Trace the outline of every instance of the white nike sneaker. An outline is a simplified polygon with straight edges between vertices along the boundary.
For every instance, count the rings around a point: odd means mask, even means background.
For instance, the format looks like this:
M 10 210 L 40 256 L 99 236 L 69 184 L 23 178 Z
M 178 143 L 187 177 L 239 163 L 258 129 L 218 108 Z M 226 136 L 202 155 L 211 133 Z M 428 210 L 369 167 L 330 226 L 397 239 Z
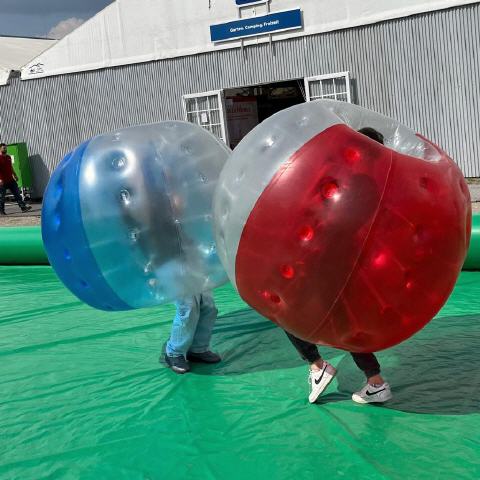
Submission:
M 393 397 L 389 384 L 385 382 L 384 384 L 377 387 L 367 384 L 359 391 L 352 394 L 352 400 L 358 403 L 364 404 L 371 403 L 381 403 L 385 402 L 389 400 Z
M 311 391 L 309 395 L 309 403 L 315 403 L 318 398 L 321 394 L 327 387 L 333 379 L 337 372 L 335 368 L 330 364 L 324 360 L 322 369 L 318 371 L 314 371 L 310 370 L 309 373 L 308 382 L 310 386 Z

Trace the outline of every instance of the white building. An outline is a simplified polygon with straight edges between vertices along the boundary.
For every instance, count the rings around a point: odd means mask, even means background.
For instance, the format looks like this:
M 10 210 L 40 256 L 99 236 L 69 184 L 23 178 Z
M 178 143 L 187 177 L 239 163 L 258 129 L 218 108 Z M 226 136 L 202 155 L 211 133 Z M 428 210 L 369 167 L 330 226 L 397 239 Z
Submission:
M 479 2 L 455 0 L 250 0 L 117 0 L 82 26 L 30 61 L 21 71 L 21 78 L 11 78 L 7 85 L 0 87 L 0 132 L 5 142 L 26 141 L 29 147 L 37 192 L 42 192 L 52 170 L 69 150 L 82 141 L 97 134 L 131 125 L 169 119 L 185 119 L 198 123 L 233 145 L 253 126 L 280 109 L 315 98 L 328 97 L 354 102 L 396 118 L 439 144 L 459 163 L 466 176 L 480 176 L 479 95 L 480 62 L 478 52 L 480 16 Z
M 57 42 L 56 40 L 33 38 L 16 37 L 8 36 L 0 36 L 0 85 L 7 85 L 12 72 L 18 72 L 31 60 L 36 57 L 45 50 Z

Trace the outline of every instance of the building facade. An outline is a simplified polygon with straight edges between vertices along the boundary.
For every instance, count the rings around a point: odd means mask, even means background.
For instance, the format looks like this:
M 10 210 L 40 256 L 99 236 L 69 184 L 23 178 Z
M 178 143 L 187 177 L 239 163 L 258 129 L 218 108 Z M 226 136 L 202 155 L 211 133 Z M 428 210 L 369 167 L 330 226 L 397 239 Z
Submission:
M 355 103 L 396 119 L 437 143 L 455 159 L 466 177 L 480 177 L 480 54 L 480 6 L 478 2 L 423 2 L 423 11 L 417 12 L 419 1 L 391 10 L 367 9 L 376 2 L 337 1 L 346 8 L 329 20 L 310 20 L 327 0 L 257 2 L 253 5 L 237 6 L 234 0 L 196 2 L 197 7 L 184 22 L 178 13 L 164 20 L 176 34 L 163 32 L 160 40 L 154 35 L 149 42 L 128 32 L 120 33 L 130 12 L 123 10 L 130 0 L 118 1 L 28 64 L 19 76 L 11 76 L 8 84 L 0 87 L 0 136 L 7 143 L 25 141 L 28 145 L 36 195 L 41 196 L 53 170 L 67 152 L 86 139 L 101 133 L 139 124 L 171 119 L 184 119 L 198 123 L 234 146 L 246 132 L 269 115 L 293 104 L 318 98 L 334 98 Z M 242 19 L 250 19 L 297 8 L 301 9 L 302 25 L 293 29 L 220 42 L 213 42 L 208 27 Z M 370 17 L 363 19 L 346 6 L 363 3 Z M 182 29 L 189 34 L 185 45 L 181 45 Z M 193 26 L 198 29 L 196 38 L 190 38 Z M 122 47 L 117 53 L 110 45 Z

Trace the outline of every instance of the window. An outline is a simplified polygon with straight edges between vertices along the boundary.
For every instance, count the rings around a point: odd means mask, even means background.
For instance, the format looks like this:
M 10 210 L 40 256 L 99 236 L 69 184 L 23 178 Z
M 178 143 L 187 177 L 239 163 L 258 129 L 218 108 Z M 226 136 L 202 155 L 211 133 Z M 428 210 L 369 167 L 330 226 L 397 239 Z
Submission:
M 305 78 L 305 88 L 307 99 L 307 101 L 322 99 L 330 99 L 351 102 L 350 81 L 349 72 L 341 72 L 337 73 L 317 76 Z
M 185 117 L 186 121 L 199 125 L 212 133 L 227 144 L 227 133 L 226 129 L 224 101 L 222 91 L 212 91 L 203 93 L 187 95 L 183 97 L 184 101 Z

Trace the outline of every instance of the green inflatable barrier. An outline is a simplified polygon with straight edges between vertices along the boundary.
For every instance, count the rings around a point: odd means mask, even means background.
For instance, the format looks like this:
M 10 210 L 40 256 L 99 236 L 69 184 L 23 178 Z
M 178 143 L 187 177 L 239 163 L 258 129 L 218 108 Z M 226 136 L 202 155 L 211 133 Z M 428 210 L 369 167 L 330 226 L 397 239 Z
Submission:
M 43 245 L 40 227 L 6 227 L 0 229 L 0 265 L 45 265 L 49 263 Z
M 480 214 L 474 214 L 472 220 L 472 225 L 471 240 L 470 245 L 464 265 L 462 270 L 480 270 Z
M 45 265 L 49 263 L 43 245 L 40 227 L 8 227 L 0 229 L 0 265 Z M 462 270 L 480 270 L 480 214 L 473 215 L 472 228 L 472 234 L 470 247 Z

